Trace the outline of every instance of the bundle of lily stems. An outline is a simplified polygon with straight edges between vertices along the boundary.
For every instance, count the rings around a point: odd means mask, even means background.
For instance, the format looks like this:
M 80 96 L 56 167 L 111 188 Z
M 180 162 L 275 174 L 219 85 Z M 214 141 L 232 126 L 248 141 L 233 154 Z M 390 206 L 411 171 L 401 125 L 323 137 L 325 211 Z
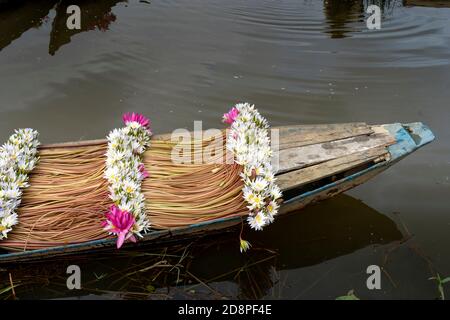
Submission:
M 31 250 L 96 240 L 110 237 L 104 230 L 100 222 L 111 204 L 108 188 L 108 183 L 104 178 L 107 144 L 107 140 L 74 144 L 42 146 L 39 151 L 39 163 L 30 176 L 30 187 L 24 192 L 19 210 L 20 221 L 6 239 L 0 242 L 0 247 L 10 250 Z M 142 188 L 146 203 L 146 213 L 154 229 L 175 228 L 224 217 L 243 216 L 248 212 L 242 194 L 243 183 L 240 177 L 242 166 L 225 161 L 206 164 L 177 164 L 172 161 L 171 154 L 175 143 L 164 136 L 152 138 L 152 146 L 144 153 L 144 164 L 151 178 L 143 181 Z M 217 157 L 226 157 L 225 146 L 223 154 Z M 202 139 L 201 145 L 209 142 Z M 192 150 L 193 159 L 197 151 Z M 193 146 L 193 141 L 185 141 Z

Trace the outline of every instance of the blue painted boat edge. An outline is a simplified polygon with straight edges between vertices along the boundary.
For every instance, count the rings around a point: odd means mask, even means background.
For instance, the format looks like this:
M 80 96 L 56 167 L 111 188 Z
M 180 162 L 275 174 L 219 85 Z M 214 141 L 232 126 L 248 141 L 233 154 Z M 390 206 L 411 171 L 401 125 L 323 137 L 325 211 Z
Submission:
M 335 188 L 342 184 L 353 180 L 379 168 L 390 166 L 409 154 L 434 140 L 435 136 L 427 126 L 420 122 L 404 124 L 398 123 L 383 125 L 386 130 L 395 137 L 396 143 L 388 147 L 391 158 L 389 161 L 379 163 L 345 178 L 309 192 L 304 193 L 285 202 L 287 204 L 297 202 L 320 193 L 326 190 Z M 65 251 L 72 252 L 78 249 L 114 246 L 116 239 L 102 239 L 82 243 L 30 251 L 17 252 L 0 255 L 0 262 L 6 260 L 11 261 L 26 257 L 31 258 L 60 253 Z M 227 222 L 240 221 L 241 217 L 232 217 L 230 218 L 223 218 L 191 225 L 185 228 L 179 228 L 168 231 L 171 234 L 177 235 L 177 231 L 193 232 L 206 226 L 220 224 Z M 143 240 L 152 240 L 169 233 L 164 229 L 163 231 L 154 231 L 145 236 Z M 411 136 L 416 135 L 416 137 Z
M 349 182 L 370 172 L 385 167 L 389 167 L 404 157 L 410 154 L 425 145 L 431 142 L 436 138 L 428 127 L 418 121 L 417 123 L 405 124 L 396 123 L 384 125 L 382 126 L 396 139 L 396 143 L 388 147 L 388 151 L 391 157 L 389 161 L 385 162 L 381 162 L 338 181 L 325 185 L 320 188 L 304 193 L 285 202 L 287 204 L 301 201 L 306 198 L 313 196 L 329 189 L 333 189 L 346 182 Z M 409 131 L 410 130 L 422 138 L 419 144 L 415 142 L 417 141 L 413 139 Z
M 436 138 L 434 134 L 429 127 L 421 122 L 416 122 L 412 123 L 408 123 L 403 125 L 409 131 L 417 146 L 417 148 L 419 148 L 434 141 Z M 419 139 L 415 138 L 418 137 Z
M 106 247 L 113 247 L 116 243 L 116 239 L 112 238 L 104 239 L 90 241 L 76 244 L 72 244 L 43 249 L 38 249 L 30 251 L 26 251 L 16 252 L 0 255 L 0 262 L 6 260 L 11 261 L 13 260 L 27 257 L 31 259 L 34 257 L 40 257 L 53 254 L 79 252 L 77 249 L 92 249 Z M 239 217 L 232 217 L 228 218 L 223 218 L 191 225 L 187 227 L 171 229 L 171 230 L 154 231 L 145 235 L 141 241 L 148 241 L 157 239 L 164 236 L 175 236 L 180 233 L 193 233 L 197 230 L 209 225 L 219 225 L 228 222 L 238 222 L 242 219 Z M 137 246 L 130 243 L 123 246 L 126 247 Z

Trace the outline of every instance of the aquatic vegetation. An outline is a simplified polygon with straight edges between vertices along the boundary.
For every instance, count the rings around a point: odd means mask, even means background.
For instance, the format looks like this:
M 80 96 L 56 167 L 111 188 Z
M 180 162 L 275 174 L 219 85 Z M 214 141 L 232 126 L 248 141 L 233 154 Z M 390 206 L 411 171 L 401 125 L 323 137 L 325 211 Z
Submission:
M 7 238 L 7 235 L 18 222 L 19 218 L 16 211 L 21 203 L 22 189 L 29 187 L 28 179 L 28 175 L 35 167 L 38 161 L 37 152 L 37 148 L 39 144 L 37 131 L 30 129 L 18 129 L 9 139 L 4 145 L 0 147 L 0 240 Z
M 127 113 L 122 116 L 124 122 L 126 126 L 130 125 L 136 127 L 142 126 L 143 127 L 147 129 L 150 133 L 151 135 L 150 126 L 150 120 L 144 116 L 140 114 L 134 113 Z M 137 124 L 133 124 L 134 121 Z
M 14 286 L 8 285 L 10 286 L 8 286 L 4 288 L 0 289 L 0 296 L 1 296 L 13 291 L 14 290 Z
M 129 239 L 135 243 L 136 237 L 140 237 L 150 229 L 150 223 L 146 215 L 145 202 L 145 198 L 141 190 L 141 184 L 143 180 L 149 176 L 144 166 L 142 156 L 145 151 L 150 145 L 150 140 L 151 132 L 149 127 L 150 123 L 149 119 L 139 114 L 131 113 L 133 114 L 126 114 L 122 117 L 126 127 L 113 130 L 108 137 L 108 146 L 105 176 L 110 185 L 110 197 L 114 204 L 106 215 L 106 221 L 103 222 L 104 229 L 110 233 L 118 236 L 117 244 L 117 248 L 121 247 L 125 240 Z
M 355 295 L 354 290 L 350 290 L 347 294 L 348 295 L 341 296 L 336 298 L 336 300 L 361 300 Z
M 237 108 L 235 107 L 233 107 L 228 113 L 224 114 L 223 118 L 223 122 L 228 124 L 232 124 L 237 118 L 239 114 L 239 112 Z
M 275 216 L 278 212 L 279 206 L 278 201 L 282 196 L 280 188 L 275 183 L 274 170 L 271 164 L 272 152 L 270 144 L 269 131 L 269 126 L 267 120 L 261 116 L 254 106 L 247 103 L 239 103 L 223 116 L 223 122 L 231 124 L 227 140 L 227 149 L 232 152 L 235 158 L 235 162 L 243 167 L 243 171 L 241 177 L 244 183 L 243 194 L 244 199 L 248 204 L 249 214 L 247 221 L 251 228 L 255 230 L 262 230 L 263 227 L 273 222 Z M 241 251 L 247 250 L 248 246 L 243 247 L 241 241 Z
M 449 283 L 450 281 L 450 277 L 445 277 L 447 278 L 442 279 L 440 275 L 437 273 L 435 277 L 432 277 L 428 279 L 430 280 L 434 280 L 436 281 L 440 299 L 443 300 L 445 300 L 444 284 Z
M 251 246 L 251 244 L 247 241 L 241 238 L 240 239 L 240 249 L 241 253 L 244 252 L 246 252 Z
M 107 220 L 103 222 L 103 226 L 107 231 L 112 233 L 118 236 L 117 247 L 119 248 L 123 245 L 124 241 L 129 239 L 133 242 L 136 242 L 136 238 L 133 234 L 129 232 L 132 226 L 135 224 L 136 220 L 130 212 L 120 210 L 116 205 L 112 205 L 109 212 L 105 215 Z
M 274 284 L 271 275 L 278 254 L 256 246 L 247 255 L 241 255 L 235 248 L 236 237 L 239 231 L 234 227 L 229 233 L 205 236 L 174 244 L 169 247 L 156 245 L 145 245 L 124 250 L 107 249 L 95 253 L 51 259 L 41 263 L 7 265 L 5 269 L 0 269 L 0 290 L 9 283 L 8 276 L 10 272 L 14 276 L 15 296 L 7 289 L 0 295 L 0 299 L 45 299 L 96 296 L 101 298 L 126 299 L 257 299 L 267 296 Z M 217 252 L 217 246 L 228 249 L 234 257 L 221 267 L 202 269 L 209 252 Z M 83 272 L 82 290 L 67 290 L 66 282 L 67 278 L 66 271 L 67 265 L 78 264 Z

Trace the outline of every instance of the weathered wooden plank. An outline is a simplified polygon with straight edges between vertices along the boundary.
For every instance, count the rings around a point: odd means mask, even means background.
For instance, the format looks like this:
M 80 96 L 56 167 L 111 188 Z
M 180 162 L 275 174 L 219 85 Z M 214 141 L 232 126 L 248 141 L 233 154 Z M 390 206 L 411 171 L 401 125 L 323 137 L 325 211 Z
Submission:
M 339 158 L 328 161 L 312 166 L 296 170 L 282 174 L 277 177 L 277 182 L 281 189 L 284 191 L 310 183 L 317 181 L 326 177 L 332 176 L 372 161 L 378 162 L 378 160 L 387 160 L 388 156 L 388 151 L 386 147 L 383 146 L 352 154 Z
M 344 139 L 361 135 L 369 135 L 373 133 L 371 127 L 364 124 L 360 126 L 351 126 L 339 128 L 336 129 L 332 127 L 331 128 L 317 129 L 310 132 L 284 134 L 280 134 L 278 147 L 274 142 L 271 148 L 280 150 L 285 149 L 332 141 Z
M 352 123 L 347 123 L 325 124 L 312 124 L 296 125 L 292 125 L 273 127 L 279 130 L 281 136 L 295 134 L 293 135 L 313 132 L 317 132 L 325 130 L 332 130 L 330 131 L 337 130 L 335 131 L 352 128 L 356 127 L 367 126 L 367 124 L 363 122 L 354 122 Z
M 363 128 L 371 128 L 364 123 L 344 123 L 340 124 L 328 124 L 306 125 L 298 125 L 274 127 L 272 128 L 279 130 L 280 141 L 287 139 L 285 143 L 289 143 L 289 139 L 296 141 L 297 138 L 305 140 L 311 139 L 311 136 L 318 135 L 326 135 L 333 132 L 337 133 L 346 131 L 349 132 L 356 130 L 360 130 Z M 42 149 L 61 148 L 81 147 L 84 146 L 99 145 L 107 143 L 106 139 L 98 139 L 96 140 L 92 140 L 68 142 L 61 143 L 45 144 L 39 147 Z M 157 134 L 152 137 L 152 140 L 157 140 L 164 141 L 171 140 L 172 133 L 166 133 L 162 134 Z M 192 137 L 194 137 L 194 133 L 190 132 Z M 303 135 L 308 135 L 304 137 Z
M 350 177 L 337 181 L 331 186 L 325 188 L 321 188 L 316 191 L 310 192 L 306 195 L 301 195 L 288 202 L 283 204 L 280 209 L 279 215 L 285 214 L 297 210 L 301 209 L 310 204 L 313 203 L 324 200 L 349 190 L 371 179 L 391 166 L 392 162 L 388 161 L 388 162 L 377 165 L 369 169 L 364 174 Z
M 278 174 L 309 166 L 345 156 L 351 154 L 382 146 L 387 146 L 395 143 L 395 138 L 389 134 L 379 133 L 360 136 L 335 141 L 280 150 L 277 156 L 279 160 Z

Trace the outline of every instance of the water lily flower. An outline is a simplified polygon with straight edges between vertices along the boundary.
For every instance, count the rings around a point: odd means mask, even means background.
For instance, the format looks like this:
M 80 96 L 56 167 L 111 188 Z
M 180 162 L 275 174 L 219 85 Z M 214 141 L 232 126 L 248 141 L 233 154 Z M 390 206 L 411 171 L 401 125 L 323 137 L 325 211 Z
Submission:
M 145 165 L 144 164 L 140 164 L 139 167 L 139 171 L 141 175 L 142 179 L 145 179 L 149 177 L 149 173 L 148 172 L 145 168 Z
M 127 113 L 123 115 L 123 120 L 126 126 L 127 124 L 134 122 L 139 124 L 143 127 L 149 130 L 150 128 L 150 121 L 148 118 L 141 114 L 136 113 L 132 112 L 134 113 Z
M 251 183 L 252 188 L 257 192 L 260 192 L 264 190 L 268 187 L 268 181 L 260 177 L 258 177 L 255 181 Z
M 267 205 L 266 209 L 269 215 L 274 215 L 278 212 L 279 206 L 279 205 L 276 201 L 272 201 Z
M 114 204 L 114 206 L 107 215 L 107 219 L 104 223 L 105 230 L 118 236 L 117 247 L 120 248 L 126 239 L 136 241 L 137 237 L 142 237 L 142 233 L 147 233 L 150 227 L 150 223 L 146 216 L 145 199 L 141 190 L 141 184 L 143 180 L 149 176 L 143 164 L 143 155 L 145 151 L 150 145 L 150 138 L 152 134 L 150 130 L 150 121 L 142 115 L 134 113 L 127 113 L 122 116 L 126 126 L 119 129 L 114 129 L 108 136 L 108 147 L 106 163 L 105 177 L 109 183 L 110 198 Z
M 123 190 L 127 196 L 128 196 L 134 193 L 139 190 L 139 186 L 136 182 L 129 179 L 125 179 L 123 182 Z
M 272 196 L 274 200 L 278 200 L 278 199 L 282 198 L 282 193 L 280 189 L 277 185 L 273 185 L 271 191 L 270 190 L 271 196 Z
M 248 205 L 249 213 L 247 220 L 252 229 L 260 230 L 266 225 L 272 223 L 279 209 L 279 200 L 282 196 L 280 188 L 275 184 L 276 178 L 271 162 L 273 154 L 270 144 L 269 127 L 267 120 L 262 117 L 252 104 L 244 103 L 239 103 L 223 116 L 223 122 L 230 124 L 230 129 L 227 135 L 227 150 L 231 151 L 234 157 L 234 162 L 243 167 L 242 173 L 239 175 L 244 183 L 243 196 Z
M 264 213 L 260 211 L 254 216 L 249 216 L 247 219 L 248 223 L 249 223 L 251 228 L 258 231 L 258 230 L 262 230 L 262 229 L 267 223 L 267 219 L 264 214 Z
M 228 113 L 224 114 L 223 118 L 223 122 L 228 124 L 232 124 L 235 121 L 239 114 L 239 110 L 235 107 L 233 107 Z
M 29 186 L 28 179 L 28 174 L 33 170 L 37 163 L 38 157 L 37 147 L 39 143 L 37 139 L 38 133 L 31 129 L 18 129 L 9 139 L 6 143 L 0 146 L 0 240 L 6 239 L 7 235 L 18 222 L 17 210 L 21 202 L 22 190 Z
M 123 245 L 124 241 L 129 239 L 133 242 L 136 242 L 136 238 L 134 236 L 130 231 L 132 227 L 135 223 L 135 219 L 131 213 L 127 211 L 123 211 L 113 204 L 105 215 L 107 220 L 102 223 L 105 230 L 116 235 L 117 235 L 117 247 L 118 249 Z
M 245 240 L 243 240 L 240 236 L 240 252 L 242 253 L 247 251 L 251 246 L 250 242 L 249 242 Z

